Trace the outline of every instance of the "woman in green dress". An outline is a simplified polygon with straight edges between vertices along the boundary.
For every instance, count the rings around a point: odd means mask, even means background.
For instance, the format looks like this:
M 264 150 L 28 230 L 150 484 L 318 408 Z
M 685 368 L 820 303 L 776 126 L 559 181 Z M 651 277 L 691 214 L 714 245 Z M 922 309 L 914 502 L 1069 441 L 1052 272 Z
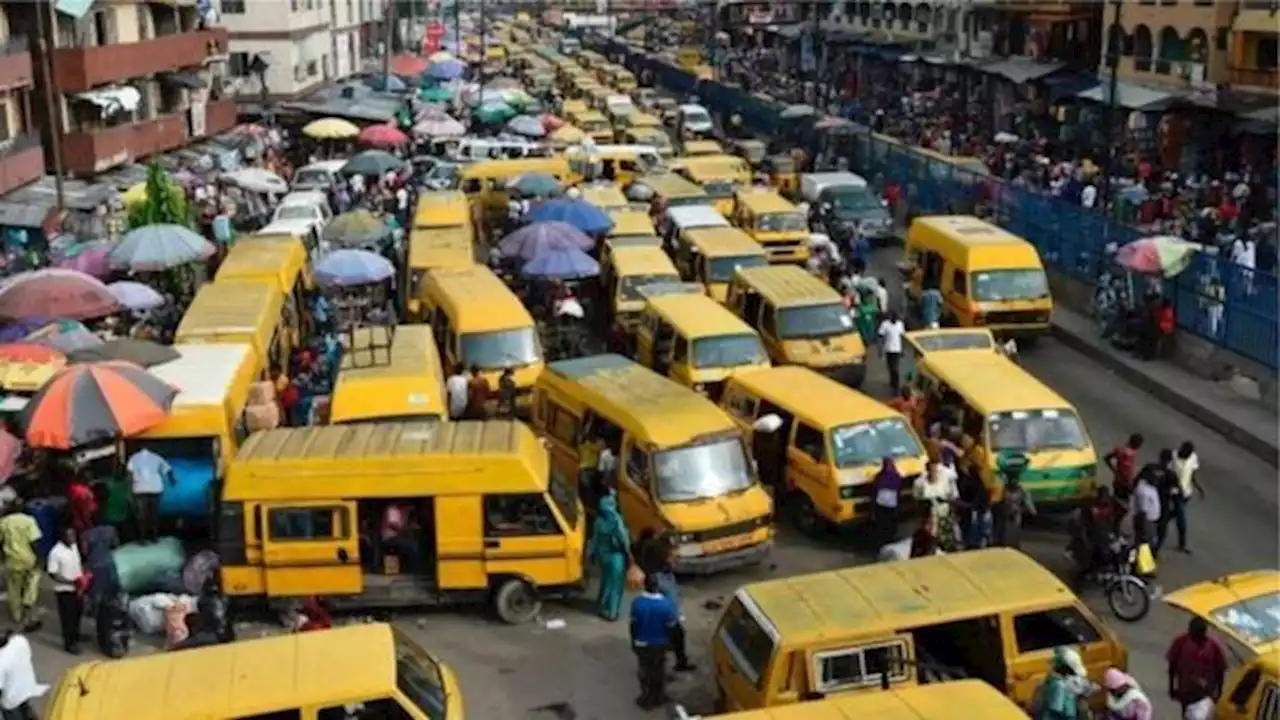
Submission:
M 610 621 L 616 621 L 620 615 L 625 589 L 626 573 L 630 557 L 630 537 L 624 521 L 618 509 L 616 495 L 610 492 L 600 499 L 588 546 L 588 559 L 602 571 L 598 599 L 598 611 L 601 617 Z

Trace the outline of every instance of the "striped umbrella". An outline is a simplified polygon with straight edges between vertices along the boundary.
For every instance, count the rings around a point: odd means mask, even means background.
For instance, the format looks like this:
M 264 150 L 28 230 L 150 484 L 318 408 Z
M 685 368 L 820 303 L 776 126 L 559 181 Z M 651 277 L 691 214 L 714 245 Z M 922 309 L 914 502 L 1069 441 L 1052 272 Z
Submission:
M 166 419 L 178 390 L 138 366 L 127 362 L 115 361 L 69 366 L 58 373 L 32 398 L 22 412 L 20 420 L 27 443 L 33 447 L 64 449 L 135 435 L 158 425 Z

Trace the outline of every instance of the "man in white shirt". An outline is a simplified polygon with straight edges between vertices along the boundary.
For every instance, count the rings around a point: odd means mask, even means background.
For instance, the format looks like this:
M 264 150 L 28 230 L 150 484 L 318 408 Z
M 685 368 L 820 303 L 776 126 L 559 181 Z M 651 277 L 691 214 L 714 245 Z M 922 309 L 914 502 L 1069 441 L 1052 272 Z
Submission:
M 1186 507 L 1197 491 L 1203 499 L 1204 491 L 1197 478 L 1197 473 L 1200 467 L 1198 456 L 1192 442 L 1182 442 L 1172 460 L 1171 467 L 1176 483 L 1169 497 L 1169 506 L 1160 521 L 1158 544 L 1163 547 L 1169 524 L 1173 522 L 1178 532 L 1178 551 L 1187 554 L 1191 552 L 1187 544 L 1187 530 Z
M 6 630 L 0 637 L 0 707 L 6 720 L 13 718 L 19 720 L 36 720 L 37 714 L 31 704 L 32 700 L 43 696 L 47 693 L 49 686 L 37 683 L 29 641 L 23 635 Z
M 463 366 L 459 363 L 446 381 L 446 392 L 448 400 L 449 414 L 451 419 L 461 419 L 465 414 L 468 402 L 468 386 L 469 382 Z
M 166 486 L 173 486 L 175 481 L 172 468 L 163 457 L 147 449 L 143 449 L 134 453 L 127 462 L 127 469 L 131 478 L 133 507 L 139 542 L 154 542 L 158 537 L 158 518 L 160 498 Z
M 395 194 L 398 210 L 402 215 L 408 211 L 409 201 L 409 193 L 406 187 L 402 186 L 397 189 Z
M 873 287 L 877 308 L 879 312 L 882 316 L 886 316 L 889 312 L 889 292 L 882 278 L 877 278 Z
M 1096 204 L 1098 197 L 1098 190 L 1095 184 L 1091 182 L 1082 189 L 1081 194 L 1081 207 L 1088 209 L 1093 209 Z
M 878 334 L 888 370 L 890 387 L 895 395 L 899 393 L 901 380 L 899 367 L 902 350 L 902 340 L 906 330 L 905 325 L 895 312 L 890 311 L 885 313 L 884 319 L 879 326 Z
M 82 575 L 81 557 L 76 542 L 76 534 L 73 528 L 65 528 L 59 540 L 49 552 L 46 569 L 53 583 L 64 649 L 70 654 L 80 654 L 80 627 L 82 614 L 81 597 L 77 587 Z

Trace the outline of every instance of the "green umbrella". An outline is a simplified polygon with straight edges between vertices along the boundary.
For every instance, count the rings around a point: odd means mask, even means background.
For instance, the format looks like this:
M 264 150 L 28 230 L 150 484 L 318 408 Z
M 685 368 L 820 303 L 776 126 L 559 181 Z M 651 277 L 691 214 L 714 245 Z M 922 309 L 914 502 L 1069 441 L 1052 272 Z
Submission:
M 446 88 L 437 86 L 437 87 L 424 88 L 419 91 L 419 99 L 426 102 L 435 103 L 441 103 L 450 101 L 454 94 Z
M 503 123 L 518 115 L 517 111 L 505 103 L 492 103 L 492 102 L 481 106 L 473 112 L 474 118 L 478 121 L 484 123 Z
M 534 100 L 529 94 L 519 89 L 503 89 L 496 92 L 501 101 L 509 106 L 517 108 L 522 108 Z

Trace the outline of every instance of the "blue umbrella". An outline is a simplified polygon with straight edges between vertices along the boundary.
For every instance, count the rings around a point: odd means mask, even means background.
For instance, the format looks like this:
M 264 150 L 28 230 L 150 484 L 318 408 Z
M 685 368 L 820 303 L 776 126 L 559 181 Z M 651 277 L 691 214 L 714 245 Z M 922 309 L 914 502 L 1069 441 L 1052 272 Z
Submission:
M 215 252 L 214 246 L 205 238 L 184 226 L 173 224 L 157 224 L 143 226 L 130 231 L 108 253 L 112 267 L 137 271 L 160 271 L 206 259 Z
M 328 253 L 315 265 L 314 274 L 320 285 L 337 287 L 375 283 L 390 279 L 395 273 L 395 269 L 391 262 L 380 255 L 366 250 L 344 249 Z
M 506 129 L 513 133 L 527 137 L 536 138 L 542 138 L 545 134 L 545 128 L 542 122 L 538 117 L 529 115 L 522 115 L 514 118 L 506 123 Z
M 374 89 L 383 91 L 397 93 L 404 92 L 409 88 L 403 80 L 394 75 L 386 76 L 366 76 L 363 80 L 365 84 Z
M 528 219 L 533 222 L 556 222 L 568 224 L 589 235 L 598 235 L 606 233 L 613 227 L 614 222 L 606 213 L 590 203 L 580 200 L 564 198 L 559 198 L 538 203 L 529 212 Z
M 501 255 L 509 258 L 518 257 L 528 260 L 551 250 L 569 247 L 584 251 L 592 249 L 595 244 L 593 240 L 572 225 L 556 222 L 528 224 L 500 240 L 499 248 Z
M 452 80 L 462 75 L 466 68 L 466 64 L 456 59 L 449 59 L 437 62 L 433 62 L 423 74 L 435 80 Z
M 525 276 L 558 279 L 577 279 L 597 276 L 599 272 L 598 262 L 582 251 L 573 247 L 560 247 L 546 250 L 524 264 L 522 271 Z

